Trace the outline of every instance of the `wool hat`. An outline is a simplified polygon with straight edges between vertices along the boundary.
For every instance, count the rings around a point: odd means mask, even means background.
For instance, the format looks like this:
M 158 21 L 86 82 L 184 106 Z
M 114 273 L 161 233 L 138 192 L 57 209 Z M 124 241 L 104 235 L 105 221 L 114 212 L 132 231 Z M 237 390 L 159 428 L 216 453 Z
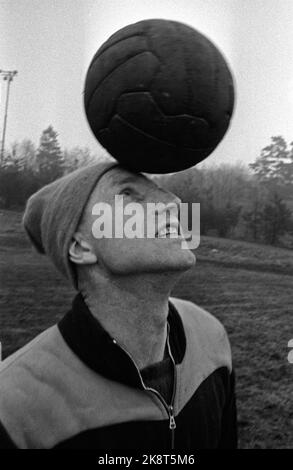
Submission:
M 118 162 L 102 162 L 79 169 L 63 177 L 58 179 L 42 188 L 28 199 L 23 218 L 23 225 L 32 243 L 39 253 L 48 255 L 58 270 L 73 283 L 74 286 L 77 290 L 77 280 L 75 271 L 68 254 L 71 241 L 81 219 L 85 207 L 93 190 L 101 177 L 109 170 L 118 165 Z

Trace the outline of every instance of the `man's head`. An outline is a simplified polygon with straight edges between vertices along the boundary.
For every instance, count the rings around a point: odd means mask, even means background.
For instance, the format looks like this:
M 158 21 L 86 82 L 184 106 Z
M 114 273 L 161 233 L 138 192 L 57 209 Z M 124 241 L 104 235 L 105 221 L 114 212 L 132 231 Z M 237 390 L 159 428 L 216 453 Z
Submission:
M 173 194 L 161 188 L 144 175 L 133 173 L 112 162 L 110 163 L 101 163 L 79 170 L 44 187 L 29 199 L 23 220 L 24 226 L 36 248 L 50 257 L 57 268 L 78 287 L 76 274 L 85 273 L 113 276 L 141 273 L 181 272 L 194 265 L 195 257 L 189 250 L 182 249 L 180 239 L 167 237 L 159 238 L 158 234 L 148 237 L 146 232 L 154 225 L 153 213 L 156 209 L 147 210 L 150 203 L 161 203 L 164 208 L 158 210 L 166 213 L 166 207 L 178 208 L 179 199 Z M 137 230 L 145 232 L 143 238 L 131 238 L 127 236 L 126 224 L 121 236 L 121 225 L 127 218 L 115 224 L 115 201 L 123 196 L 123 204 L 136 203 L 141 208 L 140 217 L 136 217 Z M 114 210 L 111 214 L 108 210 L 104 215 L 104 224 L 112 223 L 113 237 L 98 238 L 94 229 L 98 219 L 96 209 L 99 202 Z M 172 222 L 174 227 L 174 212 L 170 211 Z M 115 231 L 117 228 L 120 233 L 117 238 Z
M 189 269 L 196 262 L 192 251 L 182 248 L 181 244 L 182 238 L 174 232 L 179 229 L 178 215 L 180 199 L 170 192 L 160 187 L 149 178 L 142 174 L 133 173 L 119 166 L 115 166 L 105 173 L 99 180 L 92 193 L 84 210 L 82 218 L 78 228 L 74 234 L 70 250 L 70 260 L 78 266 L 88 267 L 95 266 L 98 271 L 110 276 L 121 275 L 182 271 Z M 164 236 L 164 232 L 170 224 L 173 232 Z M 100 230 L 103 224 L 103 237 L 101 237 L 101 229 L 97 238 L 97 226 Z M 127 205 L 129 209 L 125 214 Z

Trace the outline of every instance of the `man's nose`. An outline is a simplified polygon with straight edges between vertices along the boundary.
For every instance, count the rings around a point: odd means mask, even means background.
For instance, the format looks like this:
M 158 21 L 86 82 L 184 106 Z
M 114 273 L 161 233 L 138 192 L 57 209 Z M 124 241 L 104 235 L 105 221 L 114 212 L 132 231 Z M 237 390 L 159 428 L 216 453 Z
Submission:
M 178 209 L 181 202 L 182 202 L 180 198 L 178 196 L 171 192 L 167 190 L 160 188 L 159 187 L 160 194 L 160 198 L 161 196 L 160 202 L 162 202 L 169 205 L 176 205 Z

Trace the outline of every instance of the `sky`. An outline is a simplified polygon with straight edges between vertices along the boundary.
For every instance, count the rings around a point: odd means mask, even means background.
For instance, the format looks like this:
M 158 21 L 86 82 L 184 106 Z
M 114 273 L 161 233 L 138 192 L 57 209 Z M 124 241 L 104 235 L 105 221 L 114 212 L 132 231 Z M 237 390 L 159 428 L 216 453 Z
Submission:
M 233 118 L 229 129 L 219 146 L 204 162 L 208 165 L 239 162 L 247 164 L 255 160 L 273 135 L 283 135 L 289 144 L 293 139 L 293 0 L 85 0 L 0 0 L 0 70 L 17 70 L 18 74 L 11 85 L 6 141 L 8 147 L 14 141 L 29 138 L 37 145 L 42 131 L 50 124 L 57 130 L 61 147 L 87 146 L 97 154 L 104 152 L 90 131 L 83 109 L 83 88 L 87 68 L 95 52 L 110 35 L 123 26 L 146 18 L 162 18 L 182 21 L 194 27 L 211 39 L 220 49 L 226 58 L 232 71 L 236 88 L 236 101 Z M 2 132 L 5 97 L 5 83 L 1 79 L 0 128 Z

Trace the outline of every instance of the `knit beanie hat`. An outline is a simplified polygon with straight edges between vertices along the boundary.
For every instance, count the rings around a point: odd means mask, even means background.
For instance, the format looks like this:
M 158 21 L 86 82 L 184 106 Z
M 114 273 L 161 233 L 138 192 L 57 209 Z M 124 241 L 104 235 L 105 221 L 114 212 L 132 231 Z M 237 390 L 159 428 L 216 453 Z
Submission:
M 68 254 L 71 241 L 82 217 L 83 211 L 92 192 L 102 175 L 112 168 L 118 165 L 117 162 L 107 162 L 99 163 L 79 169 L 47 185 L 42 188 L 28 199 L 23 219 L 23 225 L 32 243 L 39 253 L 45 254 L 49 256 L 58 270 L 73 283 L 74 286 L 77 290 L 77 283 L 76 274 Z

